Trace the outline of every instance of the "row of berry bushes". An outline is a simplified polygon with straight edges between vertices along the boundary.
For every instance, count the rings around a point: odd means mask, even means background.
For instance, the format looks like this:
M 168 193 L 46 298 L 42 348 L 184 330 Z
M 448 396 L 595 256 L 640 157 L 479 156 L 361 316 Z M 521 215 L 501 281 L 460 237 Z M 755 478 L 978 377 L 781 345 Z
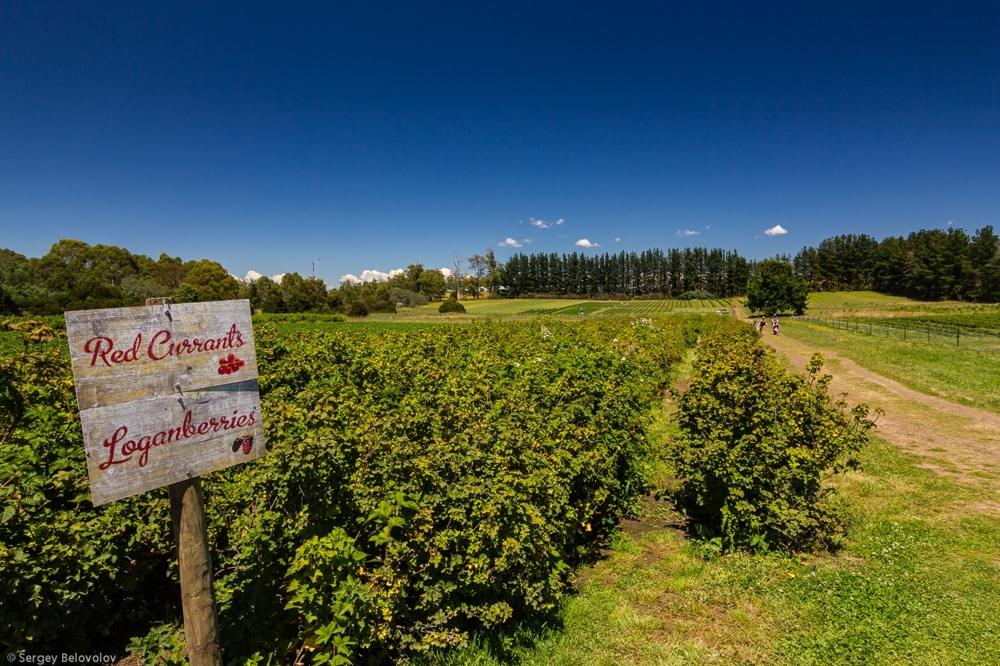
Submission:
M 306 647 L 315 662 L 343 663 L 462 643 L 469 631 L 552 609 L 564 593 L 571 569 L 594 552 L 645 491 L 651 464 L 646 428 L 675 363 L 696 335 L 697 319 L 586 322 L 492 322 L 401 332 L 334 329 L 281 339 L 268 322 L 256 330 L 268 455 L 261 460 L 207 476 L 205 488 L 225 656 L 231 663 L 279 663 Z M 16 422 L 0 446 L 0 643 L 11 649 L 112 646 L 124 636 L 144 636 L 153 625 L 179 621 L 166 491 L 155 491 L 95 509 L 90 506 L 79 423 L 65 354 L 59 348 L 4 360 L 9 392 L 22 397 Z
M 814 355 L 804 376 L 787 372 L 751 325 L 731 318 L 710 316 L 705 321 L 689 387 L 679 400 L 678 418 L 680 433 L 667 453 L 680 483 L 675 498 L 707 542 L 723 552 L 741 548 L 764 550 L 774 547 L 796 549 L 824 548 L 836 545 L 843 537 L 846 516 L 831 487 L 824 483 L 826 475 L 857 466 L 857 455 L 874 425 L 867 405 L 859 404 L 850 410 L 845 402 L 828 396 L 829 375 L 821 375 L 822 355 Z

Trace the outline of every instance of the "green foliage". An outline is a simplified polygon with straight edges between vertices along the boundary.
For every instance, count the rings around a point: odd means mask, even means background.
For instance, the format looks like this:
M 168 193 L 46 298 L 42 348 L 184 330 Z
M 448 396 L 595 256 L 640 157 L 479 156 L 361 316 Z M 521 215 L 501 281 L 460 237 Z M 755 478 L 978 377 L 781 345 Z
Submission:
M 286 608 L 297 612 L 303 620 L 300 638 L 307 649 L 319 651 L 312 661 L 316 664 L 349 664 L 353 650 L 358 644 L 371 645 L 376 620 L 373 616 L 375 593 L 362 582 L 368 557 L 365 552 L 356 548 L 353 539 L 340 528 L 334 528 L 328 535 L 312 537 L 297 550 L 287 575 L 289 582 L 287 589 L 290 599 Z M 394 525 L 402 527 L 406 522 L 396 517 Z M 406 500 L 399 496 L 399 505 L 406 505 Z
M 363 300 L 359 299 L 353 302 L 348 308 L 347 315 L 351 317 L 365 317 L 369 315 L 369 311 L 367 306 Z
M 14 315 L 18 314 L 19 310 L 10 292 L 0 284 L 0 315 Z
M 677 296 L 677 300 L 714 300 L 716 297 L 710 292 L 703 290 L 690 290 L 682 293 Z
M 300 313 L 296 314 L 271 314 L 265 313 L 253 315 L 253 320 L 255 324 L 269 323 L 284 324 L 309 323 L 326 324 L 343 322 L 347 320 L 343 314 Z
M 123 501 L 95 510 L 91 505 L 82 435 L 67 357 L 61 346 L 51 345 L 56 333 L 39 322 L 23 321 L 12 325 L 24 339 L 23 351 L 0 359 L 0 427 L 4 428 L 0 456 L 0 645 L 7 650 L 55 650 L 71 643 L 83 651 L 98 642 L 149 623 L 152 617 L 170 614 L 173 589 L 169 576 L 169 509 L 163 491 L 144 495 L 141 501 Z
M 391 298 L 398 306 L 411 307 L 426 305 L 429 303 L 429 298 L 426 296 L 417 292 L 396 287 L 390 287 L 390 292 Z
M 880 292 L 930 301 L 949 299 L 988 302 L 1000 301 L 1000 240 L 991 226 L 985 226 L 971 236 L 959 228 L 922 230 L 913 232 L 906 237 L 888 237 L 880 241 L 866 235 L 844 235 L 826 239 L 817 248 L 805 247 L 794 259 L 796 271 L 809 281 L 811 289 L 821 291 L 873 289 Z
M 343 282 L 337 291 L 341 307 L 345 308 L 349 316 L 365 316 L 370 313 L 396 313 L 396 304 L 390 286 L 386 283 L 373 280 L 360 283 Z M 365 314 L 360 314 L 363 307 Z M 352 307 L 354 312 L 359 314 L 352 314 Z
M 687 291 L 700 290 L 728 297 L 745 295 L 752 264 L 734 251 L 700 248 L 673 248 L 667 251 L 652 249 L 639 253 L 625 251 L 616 254 L 590 255 L 575 252 L 571 254 L 539 253 L 526 254 L 516 253 L 498 270 L 490 286 L 507 297 L 590 295 L 624 299 L 646 296 L 670 298 Z
M 183 262 L 180 258 L 163 254 L 155 261 L 144 255 L 131 253 L 127 249 L 108 245 L 90 245 L 79 240 L 63 239 L 54 244 L 45 256 L 38 258 L 29 258 L 6 249 L 0 249 L 0 292 L 8 292 L 18 307 L 12 312 L 25 311 L 34 315 L 56 315 L 68 310 L 92 309 L 141 305 L 147 298 L 173 296 L 178 303 L 236 298 L 245 290 L 219 263 L 207 260 Z M 11 309 L 0 304 L 0 314 Z
M 708 541 L 716 538 L 721 549 L 808 548 L 836 544 L 843 534 L 843 520 L 833 501 L 833 492 L 823 485 L 824 475 L 852 467 L 874 424 L 868 417 L 869 408 L 861 403 L 848 413 L 846 404 L 826 395 L 830 377 L 820 375 L 822 356 L 814 356 L 808 367 L 808 377 L 787 374 L 750 326 L 733 319 L 714 317 L 706 320 L 690 386 L 679 400 L 679 435 L 668 453 L 681 484 L 676 497 Z
M 756 276 L 747 291 L 746 307 L 753 313 L 771 314 L 791 311 L 800 315 L 806 310 L 808 296 L 808 282 L 800 276 L 793 274 L 792 266 L 782 261 L 774 260 L 766 260 L 759 265 Z
M 284 340 L 258 318 L 256 327 L 268 455 L 258 461 L 205 476 L 205 491 L 224 652 L 233 663 L 277 663 L 311 647 L 315 662 L 344 663 L 463 643 L 471 630 L 551 611 L 561 602 L 572 567 L 592 556 L 643 495 L 652 464 L 645 429 L 684 345 L 683 324 L 671 321 L 487 323 L 389 333 L 349 324 Z M 29 351 L 4 359 L 8 379 L 24 403 L 3 408 L 21 416 L 0 450 L 0 643 L 9 650 L 53 650 L 70 643 L 84 650 L 98 642 L 138 635 L 132 645 L 149 659 L 174 659 L 180 617 L 165 491 L 159 490 L 94 509 L 90 503 L 83 443 L 66 355 L 43 327 L 23 326 L 22 333 L 39 336 Z
M 444 313 L 465 313 L 466 311 L 465 307 L 455 298 L 451 298 L 442 302 L 438 309 L 439 312 Z
M 634 510 L 651 466 L 645 431 L 651 410 L 683 348 L 683 332 L 679 324 L 621 320 L 611 323 L 491 323 L 391 334 L 359 328 L 301 335 L 294 344 L 284 343 L 265 326 L 258 333 L 269 455 L 258 464 L 224 472 L 228 482 L 209 484 L 209 502 L 230 542 L 220 557 L 220 604 L 227 645 L 243 654 L 286 654 L 306 644 L 329 656 L 362 655 L 461 644 L 470 630 L 553 609 L 564 593 L 568 573 L 615 529 L 619 517 Z
M 127 647 L 129 654 L 139 659 L 144 666 L 187 666 L 189 662 L 186 657 L 186 642 L 182 627 L 178 622 L 155 625 L 144 637 L 136 637 L 131 640 Z
M 220 263 L 204 259 L 194 263 L 188 268 L 185 280 L 177 289 L 173 296 L 174 300 L 179 303 L 190 302 L 202 302 L 218 300 L 228 300 L 237 298 L 240 293 L 240 283 L 228 273 Z

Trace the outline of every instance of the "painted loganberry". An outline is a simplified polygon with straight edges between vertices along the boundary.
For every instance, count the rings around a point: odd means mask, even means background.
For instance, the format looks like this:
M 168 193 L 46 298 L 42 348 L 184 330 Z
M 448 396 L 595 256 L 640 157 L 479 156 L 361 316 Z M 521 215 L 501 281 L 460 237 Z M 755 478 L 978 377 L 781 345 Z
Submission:
M 242 448 L 244 455 L 248 454 L 252 451 L 253 439 L 252 433 L 247 435 L 244 435 L 235 439 L 232 446 L 232 450 L 235 454 L 237 452 Z

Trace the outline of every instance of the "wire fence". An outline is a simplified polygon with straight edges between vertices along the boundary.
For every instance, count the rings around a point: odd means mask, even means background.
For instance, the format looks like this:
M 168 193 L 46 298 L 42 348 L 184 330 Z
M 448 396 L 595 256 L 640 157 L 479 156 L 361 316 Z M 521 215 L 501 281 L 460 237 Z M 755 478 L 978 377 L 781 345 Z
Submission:
M 1000 352 L 1000 334 L 922 321 L 906 321 L 902 317 L 900 322 L 877 318 L 855 317 L 829 317 L 810 315 L 792 316 L 795 321 L 805 321 L 848 332 L 872 336 L 881 339 L 944 346 L 960 349 Z

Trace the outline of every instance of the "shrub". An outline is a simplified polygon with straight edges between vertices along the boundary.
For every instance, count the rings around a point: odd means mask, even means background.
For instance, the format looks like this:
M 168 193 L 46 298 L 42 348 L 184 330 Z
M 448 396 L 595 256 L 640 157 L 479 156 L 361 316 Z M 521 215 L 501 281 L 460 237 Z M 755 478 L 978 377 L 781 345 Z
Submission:
M 682 293 L 676 297 L 680 300 L 712 300 L 716 298 L 712 293 L 702 290 L 690 290 Z
M 32 649 L 53 651 L 70 644 L 84 651 L 151 622 L 158 615 L 170 615 L 176 598 L 176 584 L 167 573 L 173 560 L 169 508 L 165 488 L 144 495 L 140 501 L 116 502 L 95 510 L 91 504 L 83 440 L 67 355 L 55 339 L 55 332 L 38 321 L 2 322 L 0 329 L 16 330 L 24 339 L 23 352 L 0 358 L 0 501 L 0 646 L 7 652 Z
M 318 654 L 365 658 L 385 652 L 462 644 L 469 630 L 555 609 L 573 567 L 597 548 L 617 526 L 620 517 L 635 510 L 652 466 L 646 431 L 651 405 L 658 399 L 684 346 L 681 325 L 648 323 L 630 321 L 531 324 L 497 322 L 416 332 L 336 331 L 303 335 L 291 346 L 264 329 L 257 337 L 269 454 L 257 464 L 225 472 L 234 482 L 209 486 L 207 503 L 232 541 L 218 557 L 220 604 L 226 643 L 245 654 L 270 652 L 281 639 L 288 650 L 303 644 L 318 646 Z M 290 618 L 281 598 L 297 613 Z
M 442 302 L 441 306 L 439 308 L 439 312 L 444 313 L 464 313 L 467 311 L 462 304 L 453 297 Z
M 206 475 L 204 485 L 224 654 L 231 664 L 286 662 L 307 645 L 314 663 L 352 663 L 466 641 L 468 631 L 552 610 L 564 595 L 573 566 L 594 554 L 623 517 L 636 509 L 652 467 L 646 428 L 683 349 L 688 320 L 495 322 L 403 332 L 329 328 L 279 339 L 274 326 L 257 318 L 255 328 L 268 455 L 258 461 Z M 0 647 L 53 651 L 69 643 L 84 649 L 137 635 L 131 647 L 151 659 L 157 645 L 172 656 L 180 644 L 177 582 L 165 488 L 97 508 L 91 506 L 82 438 L 66 354 L 60 347 L 4 363 L 19 421 L 0 451 L 0 471 L 7 482 L 0 491 Z
M 352 302 L 348 308 L 347 315 L 351 317 L 367 317 L 369 314 L 369 310 L 364 301 L 359 299 Z
M 823 485 L 824 475 L 856 466 L 856 457 L 874 423 L 868 419 L 869 408 L 861 403 L 848 412 L 846 403 L 828 397 L 829 376 L 820 376 L 822 356 L 813 356 L 806 377 L 787 374 L 750 326 L 730 318 L 713 317 L 706 320 L 690 386 L 679 400 L 680 435 L 668 451 L 681 484 L 676 498 L 704 536 L 718 538 L 722 549 L 784 547 L 795 549 L 835 544 L 843 531 L 843 520 L 832 501 L 833 490 Z

